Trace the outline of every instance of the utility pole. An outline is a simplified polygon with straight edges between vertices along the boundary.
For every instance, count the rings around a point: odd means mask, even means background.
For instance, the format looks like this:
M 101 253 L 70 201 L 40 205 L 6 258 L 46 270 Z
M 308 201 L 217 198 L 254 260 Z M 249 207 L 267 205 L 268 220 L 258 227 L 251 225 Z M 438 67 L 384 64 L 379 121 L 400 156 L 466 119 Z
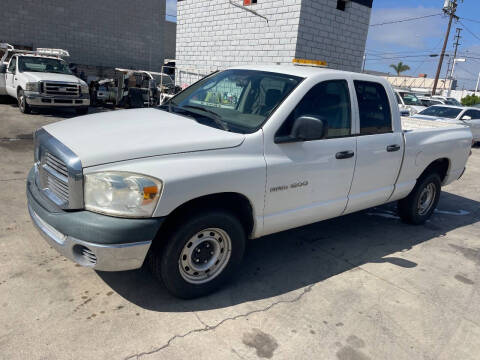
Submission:
M 460 45 L 459 41 L 461 37 L 460 32 L 464 29 L 460 28 L 456 28 L 456 30 L 455 41 L 454 46 L 453 65 L 449 75 L 450 84 L 449 85 L 448 92 L 447 96 L 450 96 L 453 85 L 453 77 L 455 66 L 456 61 L 457 59 L 456 57 L 457 53 L 459 44 Z
M 445 33 L 445 38 L 443 46 L 438 65 L 434 83 L 432 91 L 432 95 L 435 95 L 440 74 L 444 58 L 452 23 L 453 19 L 459 19 L 455 14 L 457 7 L 457 0 L 447 0 L 443 9 L 443 12 L 449 16 L 449 20 L 446 35 Z
M 460 28 L 456 28 L 456 32 L 455 39 L 456 40 L 454 44 L 454 53 L 453 60 L 455 60 L 457 54 L 459 44 L 460 45 L 459 41 L 461 37 L 460 32 L 464 29 Z M 452 78 L 453 74 L 453 68 L 452 66 L 452 70 L 450 73 L 450 79 Z

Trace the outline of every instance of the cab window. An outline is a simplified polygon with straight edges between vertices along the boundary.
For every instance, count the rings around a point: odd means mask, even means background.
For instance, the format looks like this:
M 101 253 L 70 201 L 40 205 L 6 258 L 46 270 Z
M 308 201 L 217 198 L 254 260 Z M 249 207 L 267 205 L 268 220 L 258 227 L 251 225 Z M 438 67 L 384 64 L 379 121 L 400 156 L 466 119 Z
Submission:
M 360 119 L 360 134 L 363 135 L 379 134 L 392 132 L 392 120 L 389 100 L 384 87 L 380 83 L 354 80 L 354 84 L 358 102 Z
M 291 132 L 294 120 L 301 116 L 307 115 L 316 117 L 324 121 L 327 127 L 326 139 L 348 136 L 351 135 L 351 105 L 347 81 L 343 80 L 332 80 L 319 83 L 309 90 L 296 107 L 290 114 L 279 130 L 276 136 L 288 136 Z

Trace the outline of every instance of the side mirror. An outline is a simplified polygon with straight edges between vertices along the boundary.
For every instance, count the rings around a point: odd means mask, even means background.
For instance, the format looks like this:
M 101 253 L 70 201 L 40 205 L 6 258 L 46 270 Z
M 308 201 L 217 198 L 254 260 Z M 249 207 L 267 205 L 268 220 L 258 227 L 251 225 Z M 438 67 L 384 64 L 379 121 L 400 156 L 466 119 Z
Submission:
M 0 64 L 0 74 L 2 74 L 6 73 L 6 69 L 7 69 L 6 65 L 2 64 L 1 66 Z
M 284 136 L 275 136 L 275 143 L 281 143 L 294 142 L 307 141 L 318 140 L 322 139 L 326 136 L 327 130 L 327 125 L 325 121 L 316 117 L 308 115 L 297 117 L 294 121 L 290 135 Z
M 465 115 L 460 119 L 463 120 L 468 120 L 466 121 L 471 120 L 472 120 L 472 117 L 467 115 Z

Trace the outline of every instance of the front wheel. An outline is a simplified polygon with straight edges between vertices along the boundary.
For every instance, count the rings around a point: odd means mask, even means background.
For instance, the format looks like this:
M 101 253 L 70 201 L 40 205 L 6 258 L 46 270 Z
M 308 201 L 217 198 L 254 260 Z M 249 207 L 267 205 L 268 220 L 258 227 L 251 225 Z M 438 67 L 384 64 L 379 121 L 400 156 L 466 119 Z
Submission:
M 421 178 L 420 178 L 413 190 L 406 198 L 399 201 L 398 204 L 398 211 L 399 215 L 403 221 L 416 225 L 425 223 L 430 218 L 436 207 L 440 198 L 441 186 L 441 179 L 437 173 L 433 173 Z
M 163 281 L 167 289 L 175 296 L 186 299 L 204 296 L 216 290 L 232 275 L 242 260 L 245 248 L 245 233 L 242 225 L 238 219 L 232 214 L 220 211 L 213 211 L 188 217 L 179 223 L 182 224 L 168 236 L 164 247 L 153 250 L 151 266 L 154 274 Z
M 27 103 L 26 98 L 22 89 L 19 89 L 18 92 L 17 96 L 18 106 L 21 112 L 25 114 L 29 114 L 31 113 L 31 109 L 29 105 Z

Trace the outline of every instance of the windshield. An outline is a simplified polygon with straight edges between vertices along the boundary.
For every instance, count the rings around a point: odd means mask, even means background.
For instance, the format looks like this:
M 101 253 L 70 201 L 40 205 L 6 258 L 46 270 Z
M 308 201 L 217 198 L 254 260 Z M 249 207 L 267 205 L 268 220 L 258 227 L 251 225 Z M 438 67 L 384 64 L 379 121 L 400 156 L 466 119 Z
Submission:
M 205 124 L 219 127 L 231 131 L 249 133 L 256 131 L 276 108 L 302 80 L 302 78 L 290 75 L 269 72 L 249 70 L 238 70 L 234 69 L 216 73 L 205 78 L 187 88 L 169 101 L 167 105 L 161 107 L 169 111 L 185 113 L 199 121 L 210 120 Z
M 64 61 L 59 59 L 28 56 L 20 56 L 18 62 L 18 67 L 20 72 L 43 72 L 65 74 L 71 75 L 72 73 L 69 68 L 67 63 Z
M 423 104 L 415 94 L 406 92 L 400 92 L 400 96 L 401 96 L 405 104 L 405 105 L 422 106 Z
M 462 110 L 462 109 L 440 106 L 432 106 L 418 113 L 420 115 L 435 116 L 433 117 L 446 118 L 453 119 L 457 117 Z

